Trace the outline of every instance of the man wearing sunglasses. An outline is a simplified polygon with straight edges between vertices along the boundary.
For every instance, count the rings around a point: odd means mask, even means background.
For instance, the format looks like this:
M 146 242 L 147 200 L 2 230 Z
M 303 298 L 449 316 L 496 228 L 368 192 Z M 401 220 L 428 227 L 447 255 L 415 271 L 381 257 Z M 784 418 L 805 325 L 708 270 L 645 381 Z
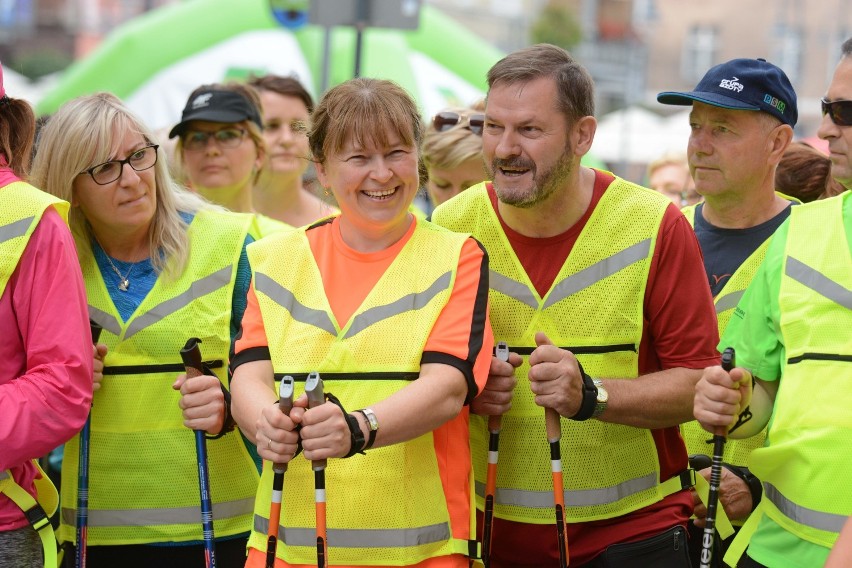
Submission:
M 848 190 L 839 196 L 794 207 L 787 222 L 779 228 L 769 244 L 764 260 L 725 331 L 720 346 L 734 346 L 737 351 L 737 368 L 728 374 L 719 367 L 707 368 L 696 388 L 695 415 L 704 428 L 726 427 L 735 422 L 741 409 L 748 407 L 751 418 L 730 436 L 750 436 L 768 426 L 765 446 L 753 450 L 748 466 L 763 483 L 764 497 L 730 549 L 725 561 L 733 565 L 747 544 L 746 555 L 739 566 L 822 568 L 847 518 L 852 514 L 852 494 L 844 484 L 852 465 L 849 449 L 852 358 L 852 199 Z M 833 176 L 847 187 L 852 186 L 852 132 L 849 109 L 852 98 L 852 38 L 843 44 L 842 55 L 823 102 L 823 119 L 817 135 L 829 141 Z
M 495 338 L 509 343 L 509 361 L 493 358 L 487 385 L 471 406 L 471 440 L 479 507 L 483 507 L 489 446 L 488 415 L 502 415 L 490 555 L 491 568 L 567 566 L 602 568 L 689 568 L 685 526 L 693 509 L 686 450 L 676 425 L 691 419 L 693 390 L 703 368 L 717 362 L 715 320 L 695 235 L 675 204 L 663 195 L 579 163 L 595 138 L 594 85 L 588 72 L 563 49 L 550 45 L 536 45 L 508 55 L 489 70 L 482 152 L 491 181 L 474 186 L 435 209 L 433 221 L 452 229 L 473 234 L 488 251 L 491 319 Z M 568 547 L 561 538 L 562 509 L 554 504 L 563 495 Z
M 771 236 L 790 214 L 791 200 L 775 193 L 775 171 L 792 139 L 798 115 L 796 94 L 786 74 L 778 67 L 762 59 L 735 59 L 711 68 L 691 92 L 661 92 L 656 99 L 664 104 L 693 106 L 689 117 L 691 129 L 687 150 L 690 169 L 698 193 L 703 196 L 704 202 L 683 209 L 684 213 L 693 225 L 703 252 L 705 271 L 715 303 L 719 334 L 723 334 L 737 303 L 763 260 Z M 723 460 L 721 502 L 729 518 L 740 526 L 759 502 L 762 494 L 760 482 L 747 468 L 749 453 L 763 444 L 765 432 L 744 440 L 732 440 L 726 444 Z M 707 434 L 696 421 L 681 426 L 689 455 L 702 457 L 712 453 Z M 706 509 L 695 494 L 696 520 L 689 525 L 692 542 L 700 542 Z M 700 546 L 692 549 L 694 564 L 699 564 Z M 705 467 L 699 472 L 709 479 L 710 467 Z

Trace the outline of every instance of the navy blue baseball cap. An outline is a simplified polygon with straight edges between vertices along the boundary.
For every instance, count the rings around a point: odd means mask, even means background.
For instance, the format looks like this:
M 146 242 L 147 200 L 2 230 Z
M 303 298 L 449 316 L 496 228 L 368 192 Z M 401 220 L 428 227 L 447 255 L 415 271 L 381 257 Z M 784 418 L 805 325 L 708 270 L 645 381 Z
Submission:
M 754 110 L 766 112 L 776 117 L 784 123 L 794 127 L 798 117 L 796 93 L 784 71 L 763 59 L 753 59 L 739 58 L 715 66 L 708 71 L 692 92 L 662 92 L 657 95 L 657 101 L 663 104 L 689 106 L 695 101 L 718 107 L 739 110 Z
M 240 93 L 228 90 L 210 89 L 199 92 L 189 98 L 182 112 L 181 121 L 172 128 L 169 134 L 169 139 L 183 134 L 189 122 L 194 121 L 205 121 L 223 123 L 236 123 L 248 120 L 257 124 L 259 128 L 263 128 L 260 113 L 256 106 Z

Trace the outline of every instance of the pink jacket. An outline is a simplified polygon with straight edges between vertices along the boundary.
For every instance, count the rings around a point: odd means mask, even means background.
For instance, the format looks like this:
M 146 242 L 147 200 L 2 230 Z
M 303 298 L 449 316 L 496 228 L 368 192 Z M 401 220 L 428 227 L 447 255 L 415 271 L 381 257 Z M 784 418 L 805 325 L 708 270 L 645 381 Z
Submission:
M 53 207 L 45 211 L 0 299 L 0 438 L 0 470 L 10 469 L 17 483 L 35 495 L 33 484 L 37 471 L 29 460 L 43 456 L 72 437 L 84 424 L 92 399 L 92 351 L 85 293 L 75 246 L 68 227 Z M 10 530 L 27 525 L 20 509 L 5 496 L 0 495 L 0 531 Z M 8 182 L 7 169 L 0 178 Z

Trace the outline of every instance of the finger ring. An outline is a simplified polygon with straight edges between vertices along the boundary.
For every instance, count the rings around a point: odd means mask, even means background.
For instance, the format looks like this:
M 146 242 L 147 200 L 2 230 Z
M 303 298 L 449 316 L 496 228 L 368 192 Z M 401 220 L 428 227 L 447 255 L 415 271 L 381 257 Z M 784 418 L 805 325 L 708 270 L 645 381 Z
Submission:
M 268 440 L 267 449 L 271 450 L 271 444 L 272 440 L 270 439 Z

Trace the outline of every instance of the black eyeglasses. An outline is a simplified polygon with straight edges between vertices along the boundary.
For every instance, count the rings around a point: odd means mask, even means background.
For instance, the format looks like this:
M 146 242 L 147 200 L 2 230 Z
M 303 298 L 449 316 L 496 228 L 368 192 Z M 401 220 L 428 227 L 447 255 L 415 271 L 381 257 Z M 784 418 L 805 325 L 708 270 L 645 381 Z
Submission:
M 94 182 L 100 185 L 106 185 L 115 181 L 121 177 L 123 171 L 123 167 L 126 163 L 134 170 L 138 172 L 149 169 L 155 165 L 157 161 L 157 153 L 158 145 L 153 144 L 135 151 L 123 160 L 112 160 L 94 166 L 80 173 L 79 175 L 88 174 L 91 176 Z
M 202 150 L 207 147 L 208 141 L 211 137 L 220 148 L 234 148 L 240 145 L 246 134 L 245 130 L 238 128 L 225 128 L 215 131 L 197 131 L 189 130 L 183 136 L 183 146 L 185 150 L 196 151 Z
M 444 111 L 436 114 L 433 118 L 432 124 L 436 131 L 443 132 L 459 124 L 465 117 L 455 112 L 448 111 Z M 485 117 L 483 114 L 474 114 L 467 117 L 468 124 L 465 127 L 475 134 L 481 136 L 483 132 Z
M 830 102 L 823 98 L 821 100 L 821 109 L 823 115 L 828 115 L 834 124 L 838 126 L 852 126 L 852 100 L 839 100 Z

